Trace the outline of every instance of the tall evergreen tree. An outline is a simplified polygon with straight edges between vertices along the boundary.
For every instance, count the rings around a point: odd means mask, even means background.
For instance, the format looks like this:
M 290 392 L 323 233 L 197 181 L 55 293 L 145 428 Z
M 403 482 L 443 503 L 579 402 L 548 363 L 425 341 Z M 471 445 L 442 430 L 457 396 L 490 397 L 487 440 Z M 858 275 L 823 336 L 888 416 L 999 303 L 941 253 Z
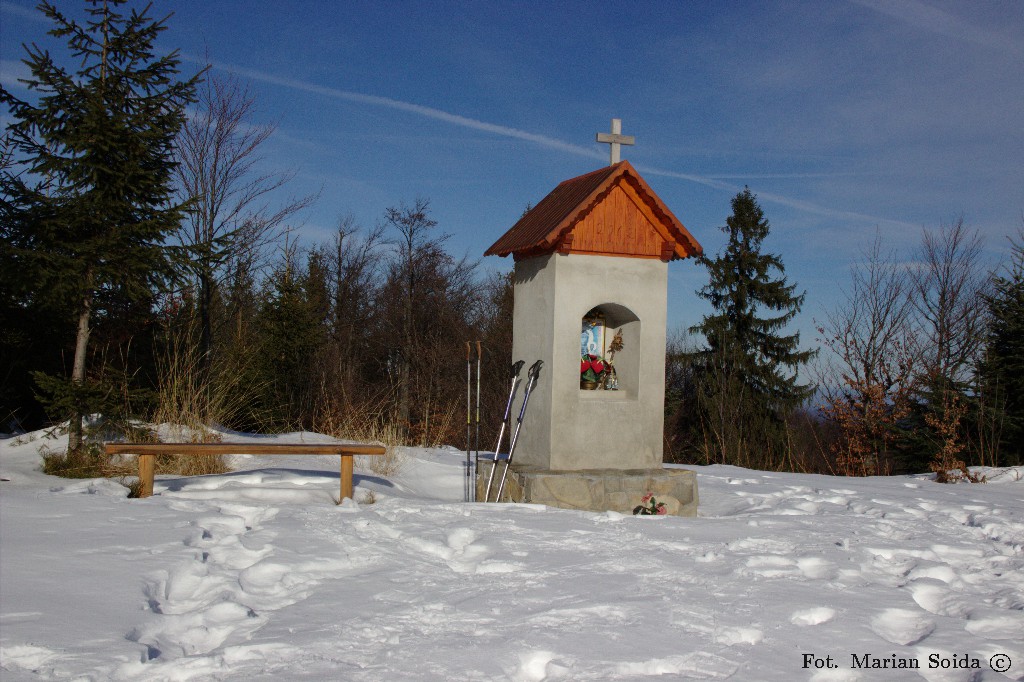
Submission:
M 990 317 L 987 335 L 987 356 L 981 367 L 982 389 L 987 395 L 987 403 L 1001 414 L 1002 430 L 999 446 L 1000 464 L 1011 465 L 1024 463 L 1024 229 L 1017 240 L 1012 242 L 1011 262 L 1005 275 L 993 276 L 993 291 L 985 297 Z
M 816 351 L 799 349 L 799 333 L 786 335 L 781 332 L 800 310 L 805 294 L 796 294 L 796 285 L 787 282 L 781 256 L 762 252 L 762 245 L 771 228 L 753 193 L 747 188 L 732 199 L 732 214 L 721 229 L 729 236 L 723 252 L 713 259 L 702 256 L 701 261 L 709 270 L 709 283 L 697 293 L 715 309 L 690 331 L 703 333 L 707 347 L 696 353 L 705 399 L 705 415 L 720 428 L 734 429 L 739 449 L 761 439 L 764 430 L 775 424 L 809 397 L 810 387 L 797 384 L 797 371 L 813 357 Z
M 34 101 L 22 101 L 0 87 L 0 98 L 8 106 L 13 119 L 5 134 L 15 153 L 14 163 L 3 171 L 4 194 L 17 213 L 10 236 L 36 296 L 56 299 L 72 310 L 76 331 L 70 383 L 51 382 L 71 416 L 69 450 L 80 446 L 89 341 L 96 315 L 103 313 L 104 300 L 113 294 L 132 300 L 148 296 L 157 280 L 169 271 L 163 241 L 181 222 L 181 209 L 172 202 L 173 143 L 184 119 L 185 105 L 193 99 L 196 79 L 177 81 L 179 59 L 176 52 L 163 56 L 154 55 L 154 44 L 166 20 L 153 20 L 146 9 L 125 14 L 116 11 L 126 0 L 90 0 L 85 23 L 67 17 L 48 1 L 39 7 L 55 26 L 48 34 L 63 40 L 78 69 L 72 73 L 38 45 L 25 46 L 31 77 L 24 82 L 36 96 Z

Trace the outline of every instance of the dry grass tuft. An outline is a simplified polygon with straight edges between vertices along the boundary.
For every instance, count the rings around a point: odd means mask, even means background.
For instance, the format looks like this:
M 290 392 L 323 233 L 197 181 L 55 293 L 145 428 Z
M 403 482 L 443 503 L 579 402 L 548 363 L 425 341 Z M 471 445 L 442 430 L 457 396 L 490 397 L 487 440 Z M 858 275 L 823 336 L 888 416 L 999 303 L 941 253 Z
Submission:
M 253 398 L 260 393 L 261 386 L 245 384 L 243 378 L 247 373 L 229 364 L 215 361 L 208 372 L 204 372 L 199 346 L 197 325 L 192 324 L 170 337 L 158 363 L 158 402 L 152 418 L 153 423 L 166 425 L 166 438 L 171 442 L 207 443 L 222 441 L 221 436 L 213 426 L 253 420 L 258 416 L 253 414 L 250 406 L 259 402 Z M 195 455 L 160 455 L 156 462 L 156 473 L 195 475 L 224 473 L 230 470 L 221 456 Z
M 382 445 L 386 447 L 386 454 L 378 456 L 356 456 L 356 462 L 359 467 L 370 471 L 379 476 L 386 477 L 393 476 L 400 472 L 408 460 L 406 452 L 402 449 L 403 431 L 398 422 L 390 416 L 390 402 L 386 396 L 375 400 L 368 400 L 359 406 L 350 405 L 343 407 L 336 402 L 322 401 L 327 407 L 322 409 L 314 426 L 315 431 L 343 440 L 349 440 L 362 443 Z
M 100 442 L 87 442 L 78 452 L 63 452 L 41 447 L 39 451 L 43 461 L 43 472 L 50 475 L 73 479 L 106 478 L 115 479 L 130 489 L 129 497 L 137 497 L 139 484 L 137 477 L 138 467 L 135 455 L 106 455 Z M 230 470 L 220 456 L 186 455 L 172 455 L 157 455 L 156 462 L 156 473 L 174 475 L 190 476 L 226 473 Z M 140 442 L 153 439 L 134 438 L 130 442 Z
M 404 467 L 408 460 L 408 456 L 405 451 L 395 447 L 387 446 L 385 455 L 357 457 L 360 468 L 367 469 L 377 475 L 385 478 L 397 475 Z
M 105 458 L 97 445 L 93 444 L 87 444 L 77 451 L 67 452 L 56 451 L 44 446 L 38 450 L 43 460 L 42 470 L 45 474 L 74 479 L 99 478 L 104 476 Z
M 245 355 L 215 356 L 208 369 L 204 371 L 199 341 L 198 321 L 192 321 L 179 330 L 171 332 L 165 347 L 159 355 L 158 366 L 158 404 L 152 419 L 156 423 L 174 424 L 197 433 L 211 432 L 211 425 L 236 423 L 255 419 L 251 407 L 262 392 L 263 386 L 246 382 L 247 371 L 243 364 Z

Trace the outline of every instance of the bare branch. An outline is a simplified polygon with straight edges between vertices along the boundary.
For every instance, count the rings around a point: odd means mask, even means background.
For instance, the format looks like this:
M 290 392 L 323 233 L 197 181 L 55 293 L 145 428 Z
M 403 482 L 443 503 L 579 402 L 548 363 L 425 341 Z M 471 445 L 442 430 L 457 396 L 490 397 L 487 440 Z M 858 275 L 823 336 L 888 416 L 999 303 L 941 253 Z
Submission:
M 238 251 L 248 251 L 253 262 L 266 246 L 278 240 L 288 219 L 315 201 L 315 195 L 289 199 L 281 203 L 273 202 L 274 195 L 294 178 L 295 172 L 257 172 L 263 161 L 262 148 L 277 127 L 271 124 L 254 125 L 250 122 L 256 115 L 255 97 L 234 78 L 210 77 L 200 91 L 197 109 L 186 122 L 178 140 L 178 180 L 181 193 L 190 206 L 189 216 L 179 234 L 180 242 L 194 254 L 194 268 L 199 276 L 221 279 L 225 273 L 223 266 L 229 254 L 245 259 Z
M 942 379 L 951 383 L 959 383 L 967 380 L 982 340 L 984 307 L 982 301 L 986 279 L 980 267 L 982 244 L 978 231 L 967 229 L 961 216 L 950 226 L 943 225 L 938 232 L 924 231 L 920 253 L 921 267 L 911 275 L 913 301 L 921 343 L 919 351 L 924 376 Z

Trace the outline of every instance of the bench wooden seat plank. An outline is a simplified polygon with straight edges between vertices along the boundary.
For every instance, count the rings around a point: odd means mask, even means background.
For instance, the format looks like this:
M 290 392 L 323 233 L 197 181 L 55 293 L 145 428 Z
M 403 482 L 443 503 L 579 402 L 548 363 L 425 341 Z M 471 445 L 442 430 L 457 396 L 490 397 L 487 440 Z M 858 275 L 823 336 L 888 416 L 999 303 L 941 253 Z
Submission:
M 216 455 L 235 454 L 258 455 L 340 455 L 340 500 L 353 497 L 353 455 L 385 455 L 386 447 L 373 445 L 316 443 L 302 444 L 270 444 L 235 442 L 216 442 L 212 443 L 107 443 L 104 447 L 106 454 L 137 454 L 140 485 L 139 498 L 150 497 L 153 493 L 156 455 L 165 454 L 188 455 Z

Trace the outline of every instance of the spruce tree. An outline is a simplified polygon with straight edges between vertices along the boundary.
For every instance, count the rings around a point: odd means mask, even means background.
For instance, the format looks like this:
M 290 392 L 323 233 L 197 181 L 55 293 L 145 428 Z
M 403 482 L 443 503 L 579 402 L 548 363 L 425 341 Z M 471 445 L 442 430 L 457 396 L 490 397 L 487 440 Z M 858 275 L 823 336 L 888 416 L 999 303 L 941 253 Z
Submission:
M 765 433 L 808 398 L 812 388 L 797 383 L 797 371 L 813 357 L 816 351 L 799 349 L 799 333 L 784 335 L 783 330 L 800 310 L 805 294 L 796 292 L 796 285 L 787 282 L 781 257 L 761 250 L 771 229 L 753 193 L 747 188 L 732 199 L 732 214 L 721 229 L 729 238 L 723 252 L 713 259 L 701 256 L 701 262 L 709 271 L 709 283 L 697 293 L 709 302 L 715 310 L 690 330 L 705 335 L 706 347 L 695 354 L 704 402 L 704 415 L 712 429 L 723 459 L 740 462 L 751 445 L 764 442 Z
M 53 379 L 44 383 L 71 418 L 69 451 L 81 444 L 81 416 L 89 405 L 86 364 L 91 330 L 111 296 L 133 301 L 150 295 L 156 282 L 170 271 L 163 242 L 183 218 L 179 206 L 174 205 L 172 181 L 174 140 L 184 120 L 184 107 L 194 96 L 196 78 L 179 82 L 177 52 L 164 56 L 154 55 L 154 42 L 166 26 L 148 15 L 148 8 L 124 14 L 117 11 L 125 0 L 90 0 L 85 23 L 69 18 L 47 1 L 38 6 L 54 25 L 48 34 L 65 42 L 74 72 L 53 58 L 49 51 L 34 44 L 25 47 L 31 77 L 24 81 L 34 98 L 24 102 L 0 87 L 0 96 L 13 117 L 5 134 L 14 151 L 14 162 L 2 171 L 6 206 L 16 208 L 10 235 L 35 297 L 53 299 L 71 312 L 75 328 L 74 359 L 69 381 Z
M 993 292 L 985 297 L 989 315 L 986 360 L 981 364 L 982 389 L 987 395 L 986 403 L 998 412 L 1002 426 L 1000 442 L 1000 465 L 1018 465 L 1024 462 L 1024 231 L 1021 231 L 1021 240 L 1013 242 L 1011 262 L 1006 274 L 993 277 Z

